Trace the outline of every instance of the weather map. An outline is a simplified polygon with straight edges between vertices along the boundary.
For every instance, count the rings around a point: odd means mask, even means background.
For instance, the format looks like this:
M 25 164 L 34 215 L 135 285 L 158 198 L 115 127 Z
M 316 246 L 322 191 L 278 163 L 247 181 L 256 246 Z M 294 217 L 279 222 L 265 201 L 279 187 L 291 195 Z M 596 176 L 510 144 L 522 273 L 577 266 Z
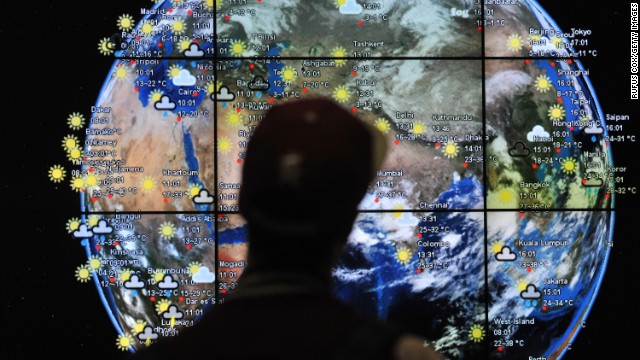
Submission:
M 490 359 L 562 358 L 578 333 L 598 293 L 611 249 L 617 181 L 628 169 L 614 166 L 611 149 L 619 139 L 610 134 L 608 123 L 629 120 L 604 115 L 580 58 L 587 55 L 588 30 L 576 29 L 565 33 L 536 1 L 338 0 L 307 2 L 288 0 L 208 0 L 204 1 L 152 1 L 137 14 L 123 14 L 114 20 L 120 32 L 96 39 L 96 51 L 114 61 L 91 109 L 71 109 L 64 122 L 69 134 L 60 140 L 60 163 L 51 164 L 46 176 L 55 184 L 67 184 L 69 195 L 80 198 L 79 214 L 61 226 L 86 250 L 87 263 L 78 264 L 73 275 L 84 286 L 93 283 L 116 330 L 110 342 L 123 351 L 134 351 L 179 333 L 242 284 L 238 279 L 247 263 L 246 222 L 237 212 L 245 148 L 267 110 L 280 103 L 315 97 L 329 97 L 383 133 L 391 146 L 361 205 L 344 256 L 333 270 L 335 295 L 366 315 L 407 323 L 449 358 Z

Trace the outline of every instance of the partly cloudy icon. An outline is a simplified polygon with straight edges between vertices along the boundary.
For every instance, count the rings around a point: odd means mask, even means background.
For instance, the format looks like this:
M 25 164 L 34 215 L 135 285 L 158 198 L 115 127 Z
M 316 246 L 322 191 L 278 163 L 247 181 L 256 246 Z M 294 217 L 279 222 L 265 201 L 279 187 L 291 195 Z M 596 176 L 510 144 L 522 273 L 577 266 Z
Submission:
M 598 177 L 597 173 L 592 172 L 588 172 L 585 176 L 587 177 L 582 180 L 582 182 L 583 186 L 588 187 L 601 187 L 603 183 L 603 181 Z
M 159 111 L 168 110 L 172 110 L 176 108 L 176 103 L 171 100 L 169 96 L 165 95 L 163 95 L 160 100 L 155 103 L 154 106 L 156 110 L 161 110 Z
M 520 295 L 523 299 L 527 300 L 538 299 L 541 297 L 541 293 L 537 290 L 536 286 L 532 284 L 528 284 L 526 290 L 521 292 Z
M 88 238 L 93 236 L 93 232 L 89 230 L 88 229 L 86 224 L 81 224 L 77 230 L 73 232 L 73 237 L 78 238 Z
M 416 217 L 407 212 L 405 212 L 396 220 L 398 225 L 405 226 L 417 226 L 420 220 Z
M 132 274 L 129 280 L 124 282 L 123 286 L 127 289 L 141 289 L 145 287 L 145 286 L 144 282 L 142 282 L 137 274 Z
M 545 141 L 550 138 L 550 134 L 540 125 L 537 125 L 533 127 L 532 131 L 528 132 L 527 135 L 527 140 L 530 142 L 538 142 Z
M 507 246 L 503 246 L 500 252 L 495 255 L 496 259 L 499 261 L 515 261 L 517 257 L 517 255 L 513 252 L 512 252 L 511 248 Z
M 211 99 L 215 101 L 231 101 L 235 99 L 235 95 L 225 86 L 221 86 L 218 93 L 217 94 L 213 93 L 211 95 Z
M 192 280 L 197 283 L 211 283 L 215 281 L 215 275 L 205 266 L 200 266 L 197 272 L 192 276 Z
M 196 77 L 192 75 L 189 71 L 190 70 L 182 69 L 177 76 L 172 79 L 174 85 L 179 86 L 194 86 L 196 83 Z
M 179 283 L 174 280 L 171 276 L 167 274 L 162 281 L 157 284 L 159 288 L 164 290 L 167 289 L 174 289 L 178 288 L 179 284 Z
M 204 55 L 204 51 L 200 49 L 199 45 L 195 43 L 192 43 L 189 48 L 182 53 L 186 57 L 203 57 Z
M 95 226 L 90 230 L 95 234 L 109 234 L 113 232 L 113 228 L 111 226 L 107 225 L 107 221 L 103 219 L 101 219 L 96 226 Z
M 346 15 L 355 15 L 359 14 L 363 12 L 363 7 L 356 2 L 356 0 L 347 0 L 347 2 L 339 8 L 340 13 Z
M 192 199 L 194 203 L 199 204 L 211 204 L 214 202 L 214 198 L 210 195 L 207 189 L 201 189 L 198 195 L 196 196 Z
M 595 135 L 601 134 L 605 131 L 604 130 L 601 126 L 597 125 L 599 124 L 599 122 L 591 121 L 589 124 L 589 126 L 585 128 L 584 132 L 586 133 L 584 134 Z

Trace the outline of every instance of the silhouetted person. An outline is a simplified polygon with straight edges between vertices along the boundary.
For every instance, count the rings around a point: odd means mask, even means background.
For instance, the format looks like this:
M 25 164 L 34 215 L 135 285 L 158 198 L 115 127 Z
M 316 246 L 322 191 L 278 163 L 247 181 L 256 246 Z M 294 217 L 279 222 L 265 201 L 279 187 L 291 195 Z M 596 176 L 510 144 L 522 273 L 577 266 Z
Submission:
M 340 256 L 357 214 L 357 207 L 367 190 L 368 185 L 383 159 L 386 147 L 383 136 L 375 129 L 328 100 L 306 100 L 274 106 L 257 127 L 248 145 L 239 200 L 240 211 L 247 221 L 249 240 L 248 265 L 238 282 L 238 288 L 227 296 L 223 304 L 216 305 L 195 325 L 174 338 L 166 339 L 137 354 L 142 359 L 342 359 L 346 360 L 367 359 L 440 359 L 439 355 L 419 337 L 405 334 L 376 320 L 359 318 L 353 310 L 333 297 L 331 293 L 331 269 Z

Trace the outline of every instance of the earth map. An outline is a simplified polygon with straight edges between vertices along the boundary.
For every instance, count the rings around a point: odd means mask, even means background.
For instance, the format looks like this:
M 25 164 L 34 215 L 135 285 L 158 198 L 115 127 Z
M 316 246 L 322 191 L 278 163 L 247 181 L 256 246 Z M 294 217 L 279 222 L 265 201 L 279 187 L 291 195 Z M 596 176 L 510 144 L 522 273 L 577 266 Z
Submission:
M 125 15 L 119 21 L 122 32 L 97 44 L 100 51 L 116 59 L 87 121 L 84 147 L 73 146 L 79 140 L 70 138 L 68 155 L 82 165 L 71 184 L 81 195 L 82 218 L 69 225 L 86 250 L 89 261 L 75 272 L 81 282 L 93 281 L 118 332 L 117 347 L 131 351 L 150 345 L 162 336 L 174 336 L 240 285 L 237 280 L 246 264 L 246 228 L 237 206 L 245 147 L 269 107 L 299 98 L 330 97 L 386 135 L 390 150 L 363 200 L 344 255 L 333 271 L 336 295 L 363 314 L 404 323 L 451 359 L 496 359 L 561 358 L 590 311 L 607 264 L 614 218 L 608 210 L 615 200 L 604 189 L 611 185 L 612 161 L 603 114 L 574 46 L 585 33 L 563 32 L 535 1 L 439 1 L 431 0 L 395 1 L 158 1 L 137 24 Z M 79 126 L 85 121 L 79 114 L 68 121 Z

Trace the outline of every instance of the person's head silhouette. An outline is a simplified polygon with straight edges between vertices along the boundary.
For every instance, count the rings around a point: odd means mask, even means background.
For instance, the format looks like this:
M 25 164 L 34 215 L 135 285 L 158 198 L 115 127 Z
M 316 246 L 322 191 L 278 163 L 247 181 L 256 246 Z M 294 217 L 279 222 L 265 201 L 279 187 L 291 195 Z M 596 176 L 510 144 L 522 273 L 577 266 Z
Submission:
M 380 132 L 330 100 L 317 99 L 291 102 L 273 107 L 256 128 L 248 145 L 239 200 L 240 211 L 248 222 L 250 237 L 249 266 L 263 269 L 282 270 L 306 269 L 310 271 L 327 273 L 331 263 L 335 261 L 350 232 L 357 213 L 357 207 L 364 195 L 375 172 L 381 164 L 386 148 L 385 140 Z

